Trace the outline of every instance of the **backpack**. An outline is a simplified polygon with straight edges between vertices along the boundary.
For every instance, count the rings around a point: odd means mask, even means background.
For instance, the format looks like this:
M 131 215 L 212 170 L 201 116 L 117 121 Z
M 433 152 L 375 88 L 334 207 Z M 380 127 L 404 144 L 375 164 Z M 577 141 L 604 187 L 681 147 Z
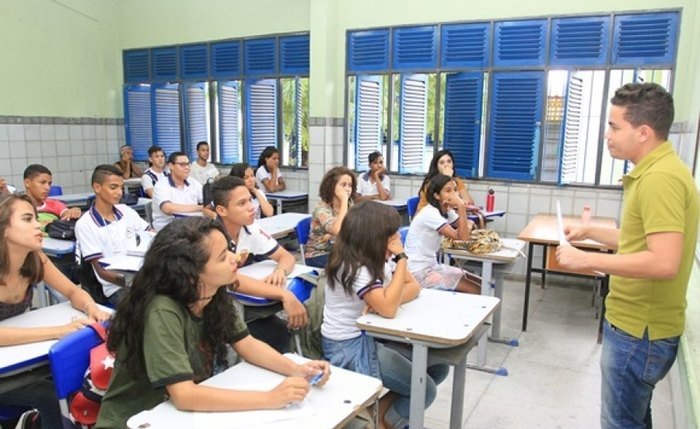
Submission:
M 309 324 L 298 331 L 298 336 L 304 357 L 311 359 L 323 359 L 323 351 L 321 341 L 321 327 L 323 319 L 323 309 L 325 302 L 325 288 L 326 280 L 325 271 L 319 269 L 320 273 L 316 275 L 305 273 L 297 277 L 316 285 L 312 290 L 309 298 L 303 303 L 306 308 L 309 319 Z M 296 350 L 296 344 L 292 343 L 289 350 Z M 293 336 L 291 342 L 295 341 Z
M 90 359 L 81 388 L 70 399 L 68 405 L 70 420 L 78 427 L 91 429 L 95 426 L 102 399 L 107 389 L 114 365 L 115 356 L 107 350 L 106 341 L 107 333 L 105 327 L 99 323 L 95 323 L 89 326 L 103 339 L 102 343 L 95 347 L 90 352 Z
M 77 219 L 73 220 L 67 220 L 57 219 L 49 223 L 46 227 L 46 231 L 49 237 L 58 239 L 76 241 L 75 228 Z

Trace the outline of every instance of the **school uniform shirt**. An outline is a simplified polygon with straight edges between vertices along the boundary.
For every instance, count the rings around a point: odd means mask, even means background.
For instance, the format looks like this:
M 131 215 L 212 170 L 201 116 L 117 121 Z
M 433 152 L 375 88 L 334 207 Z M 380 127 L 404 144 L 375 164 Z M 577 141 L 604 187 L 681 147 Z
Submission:
M 162 180 L 155 184 L 152 207 L 153 211 L 152 215 L 153 219 L 152 223 L 155 230 L 159 231 L 179 215 L 168 215 L 162 212 L 161 208 L 164 204 L 169 202 L 177 204 L 202 204 L 203 200 L 202 186 L 197 180 L 190 178 L 185 180 L 183 188 L 178 188 L 173 181 L 172 176 L 168 176 L 166 180 Z
M 377 189 L 377 183 L 372 183 L 370 179 L 370 175 L 368 171 L 364 173 L 359 175 L 358 179 L 358 194 L 362 196 L 372 196 L 380 194 Z M 390 180 L 388 175 L 384 174 L 381 180 L 381 185 L 389 194 L 390 190 Z
M 168 174 L 165 170 L 158 172 L 154 171 L 150 166 L 144 173 L 141 179 L 141 186 L 144 191 L 151 189 L 153 189 L 156 183 L 166 178 Z
M 324 337 L 336 341 L 343 341 L 361 336 L 361 331 L 356 324 L 356 320 L 361 316 L 365 306 L 364 297 L 369 291 L 383 287 L 391 281 L 393 270 L 393 264 L 387 262 L 384 266 L 384 282 L 372 279 L 368 269 L 364 266 L 359 269 L 356 279 L 352 286 L 352 295 L 347 295 L 339 279 L 335 280 L 334 288 L 332 290 L 328 282 L 325 287 L 325 302 L 323 312 L 323 320 L 321 328 L 321 332 Z
M 447 218 L 443 217 L 438 209 L 431 205 L 428 205 L 416 214 L 410 225 L 405 244 L 405 252 L 408 257 L 408 268 L 410 272 L 414 272 L 435 266 L 436 262 L 436 255 L 440 248 L 442 240 L 442 235 L 438 232 L 448 224 L 455 225 L 459 218 L 458 214 L 450 208 L 447 213 Z
M 253 224 L 241 227 L 237 242 L 229 238 L 229 249 L 234 253 L 241 253 L 248 252 L 247 261 L 240 261 L 239 265 L 243 266 L 252 260 L 252 256 L 259 256 L 268 257 L 274 253 L 279 247 L 278 242 L 268 234 L 260 228 L 256 221 Z
M 213 163 L 207 162 L 206 166 L 202 167 L 195 161 L 191 163 L 190 174 L 190 178 L 193 178 L 203 185 L 207 183 L 211 179 L 215 179 L 220 174 L 219 171 Z
M 252 201 L 253 207 L 254 205 L 256 215 L 256 219 L 260 219 L 262 216 L 260 201 L 259 199 L 254 196 L 253 195 Z M 267 198 L 263 191 L 262 193 L 261 191 L 261 199 L 267 202 Z
M 106 257 L 125 255 L 130 241 L 136 241 L 135 237 L 138 231 L 145 231 L 149 226 L 147 222 L 140 217 L 136 211 L 123 204 L 112 206 L 116 221 L 110 222 L 103 218 L 96 209 L 94 205 L 77 220 L 75 229 L 78 247 L 85 261 L 88 262 Z M 103 279 L 95 272 L 98 281 L 102 284 L 104 293 L 108 297 L 121 288 Z
M 266 192 L 266 188 L 262 181 L 265 179 L 271 179 L 271 174 L 265 166 L 260 166 L 256 171 L 255 175 L 258 188 Z M 279 179 L 283 177 L 281 170 L 278 169 L 277 174 L 277 184 L 279 184 Z

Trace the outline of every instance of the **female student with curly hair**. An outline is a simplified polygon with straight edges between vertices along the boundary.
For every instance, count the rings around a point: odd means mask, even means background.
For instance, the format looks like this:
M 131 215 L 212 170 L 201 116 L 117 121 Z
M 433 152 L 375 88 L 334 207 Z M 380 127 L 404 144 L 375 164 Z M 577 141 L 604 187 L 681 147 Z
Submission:
M 319 373 L 324 372 L 322 384 L 328 379 L 329 367 L 326 362 L 313 361 L 300 365 L 286 358 L 267 345 L 250 336 L 241 318 L 237 315 L 227 289 L 235 285 L 237 264 L 233 253 L 229 251 L 223 228 L 218 222 L 205 218 L 176 219 L 157 234 L 145 256 L 143 266 L 135 276 L 129 293 L 119 306 L 108 339 L 108 348 L 117 353 L 117 359 L 108 390 L 103 400 L 97 424 L 98 428 L 125 427 L 127 419 L 134 414 L 153 407 L 168 397 L 178 409 L 193 411 L 230 411 L 283 408 L 292 402 L 303 400 L 310 388 L 308 380 Z M 270 391 L 246 391 L 204 386 L 197 384 L 212 375 L 215 365 L 227 366 L 227 343 L 247 362 L 290 376 Z
M 381 379 L 383 384 L 392 392 L 380 400 L 379 420 L 383 427 L 402 428 L 408 423 L 410 404 L 411 361 L 395 350 L 376 343 L 372 337 L 363 334 L 356 325 L 356 320 L 365 311 L 372 311 L 386 318 L 394 318 L 400 305 L 418 297 L 420 287 L 407 268 L 407 261 L 398 232 L 400 217 L 394 208 L 376 202 L 364 201 L 352 208 L 346 216 L 336 242 L 331 251 L 327 268 L 328 282 L 326 287 L 322 329 L 322 344 L 325 358 L 332 364 Z M 426 408 L 435 398 L 437 385 L 445 379 L 449 370 L 448 365 L 432 365 L 427 369 L 426 392 Z M 393 256 L 395 267 L 387 261 Z

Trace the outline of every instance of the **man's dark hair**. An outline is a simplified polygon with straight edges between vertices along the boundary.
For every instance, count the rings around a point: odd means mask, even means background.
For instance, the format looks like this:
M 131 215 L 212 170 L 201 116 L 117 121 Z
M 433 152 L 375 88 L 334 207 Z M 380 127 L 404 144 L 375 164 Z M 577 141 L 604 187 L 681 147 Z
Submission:
M 208 147 L 208 142 L 206 141 L 202 141 L 198 142 L 198 143 L 196 147 L 196 150 L 200 150 L 198 149 L 203 145 L 207 145 Z
M 107 164 L 97 165 L 94 170 L 91 179 L 92 184 L 99 183 L 97 184 L 102 184 L 108 176 L 116 176 L 123 177 L 122 171 L 112 165 Z
M 39 175 L 44 174 L 52 175 L 52 172 L 46 167 L 42 165 L 38 164 L 31 164 L 25 168 L 23 175 L 23 179 L 31 179 Z
M 383 156 L 381 152 L 377 151 L 374 151 L 368 155 L 368 160 L 370 165 L 371 164 L 378 158 L 382 156 Z
M 173 164 L 177 163 L 177 159 L 179 156 L 183 156 L 187 157 L 187 154 L 183 152 L 179 151 L 177 151 L 171 153 L 168 158 L 168 163 Z
M 674 117 L 674 104 L 672 95 L 659 85 L 655 83 L 629 83 L 619 88 L 615 93 L 611 101 L 613 105 L 626 108 L 624 116 L 625 120 L 635 127 L 646 125 L 653 129 L 657 137 L 663 140 L 667 140 Z
M 148 155 L 149 157 L 158 152 L 164 152 L 162 148 L 158 146 L 151 146 L 148 150 Z
M 212 183 L 212 200 L 216 206 L 227 206 L 230 200 L 230 192 L 236 188 L 241 186 L 245 187 L 245 181 L 239 177 L 229 176 L 224 176 Z

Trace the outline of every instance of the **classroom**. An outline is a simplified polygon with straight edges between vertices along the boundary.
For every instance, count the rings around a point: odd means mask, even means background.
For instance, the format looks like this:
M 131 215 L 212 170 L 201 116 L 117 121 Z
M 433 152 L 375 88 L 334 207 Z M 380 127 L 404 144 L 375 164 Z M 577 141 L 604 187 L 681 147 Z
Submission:
M 692 174 L 697 198 L 700 179 L 698 148 L 700 141 L 700 4 L 694 0 L 616 0 L 562 1 L 344 0 L 6 0 L 0 14 L 0 80 L 5 82 L 0 99 L 0 178 L 21 191 L 28 164 L 46 165 L 66 196 L 91 193 L 94 167 L 119 161 L 124 145 L 132 150 L 134 163 L 146 170 L 151 145 L 161 147 L 166 156 L 177 151 L 195 162 L 200 141 L 208 142 L 210 163 L 226 176 L 234 163 L 247 162 L 254 170 L 265 147 L 275 146 L 288 194 L 292 210 L 310 214 L 323 198 L 318 192 L 328 171 L 342 165 L 359 177 L 368 169 L 368 156 L 379 150 L 391 185 L 390 197 L 407 225 L 406 201 L 420 193 L 432 157 L 443 148 L 454 154 L 454 175 L 464 179 L 474 206 L 486 207 L 490 192 L 501 215 L 490 217 L 487 227 L 508 239 L 517 239 L 539 213 L 579 219 L 584 212 L 620 223 L 624 209 L 622 180 L 634 167 L 632 162 L 611 157 L 604 138 L 614 90 L 627 83 L 655 82 L 671 93 L 676 111 L 667 140 Z M 546 289 L 537 268 L 556 262 L 554 246 L 526 246 L 506 274 L 493 272 L 504 283 L 501 308 L 504 333 L 519 339 L 519 347 L 488 343 L 488 363 L 510 366 L 507 377 L 467 370 L 465 412 L 456 428 L 599 427 L 599 373 L 592 388 L 586 371 L 597 372 L 601 345 L 596 344 L 598 302 L 591 308 L 591 278 L 548 276 Z M 566 323 L 561 313 L 543 323 L 548 310 L 584 315 L 552 335 L 594 336 L 577 342 L 589 356 L 579 382 L 584 384 L 590 406 L 545 412 L 557 398 L 529 399 L 513 413 L 530 413 L 526 418 L 484 416 L 496 412 L 497 392 L 508 389 L 508 380 L 518 380 L 517 392 L 527 393 L 532 378 L 518 379 L 518 353 L 535 366 L 537 347 L 547 343 L 547 323 Z M 662 419 L 653 421 L 660 428 L 700 428 L 700 248 L 695 249 L 687 288 L 684 330 L 675 362 L 660 388 Z M 451 427 L 449 398 L 456 384 L 451 379 L 438 387 L 436 403 L 425 410 L 425 427 Z M 578 395 L 548 378 L 550 389 L 565 397 Z M 283 200 L 276 200 L 277 215 L 283 213 Z M 528 299 L 532 322 L 527 331 Z M 470 384 L 481 393 L 470 397 Z

